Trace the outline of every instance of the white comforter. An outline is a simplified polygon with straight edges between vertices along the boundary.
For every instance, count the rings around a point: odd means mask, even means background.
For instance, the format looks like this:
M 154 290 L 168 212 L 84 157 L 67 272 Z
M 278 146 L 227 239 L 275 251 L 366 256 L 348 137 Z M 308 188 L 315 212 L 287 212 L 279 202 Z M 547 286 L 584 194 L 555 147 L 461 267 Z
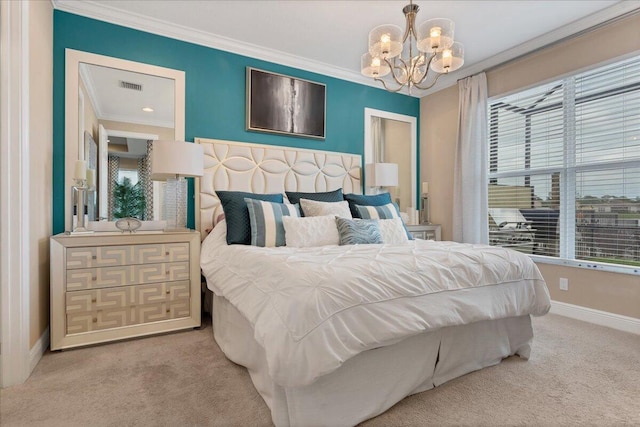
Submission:
M 549 293 L 539 270 L 527 256 L 514 251 L 497 247 L 417 240 L 404 245 L 376 245 L 326 246 L 318 248 L 264 248 L 240 245 L 227 245 L 225 239 L 226 227 L 222 221 L 203 242 L 201 253 L 201 267 L 213 292 L 228 299 L 249 321 L 254 328 L 254 337 L 265 350 L 270 375 L 277 384 L 288 388 L 308 385 L 321 376 L 336 370 L 344 361 L 363 351 L 392 344 L 402 339 L 428 330 L 492 319 L 532 314 L 543 315 L 550 309 Z

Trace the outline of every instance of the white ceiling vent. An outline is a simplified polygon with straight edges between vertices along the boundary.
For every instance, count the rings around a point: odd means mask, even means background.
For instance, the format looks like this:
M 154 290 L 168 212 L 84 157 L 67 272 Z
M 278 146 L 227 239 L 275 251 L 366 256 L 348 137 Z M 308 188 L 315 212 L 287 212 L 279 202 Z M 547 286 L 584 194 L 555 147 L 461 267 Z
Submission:
M 138 91 L 142 91 L 142 85 L 140 84 L 129 82 L 124 81 L 120 80 L 119 83 L 119 87 L 126 89 L 128 89 Z

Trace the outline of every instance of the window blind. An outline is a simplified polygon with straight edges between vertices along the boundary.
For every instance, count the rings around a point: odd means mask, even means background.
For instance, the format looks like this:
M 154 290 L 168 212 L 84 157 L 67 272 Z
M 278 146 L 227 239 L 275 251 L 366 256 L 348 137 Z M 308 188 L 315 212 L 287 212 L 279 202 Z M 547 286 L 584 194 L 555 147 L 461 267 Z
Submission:
M 628 59 L 490 101 L 489 106 L 489 213 L 490 243 L 534 254 L 570 259 L 640 266 L 640 56 Z

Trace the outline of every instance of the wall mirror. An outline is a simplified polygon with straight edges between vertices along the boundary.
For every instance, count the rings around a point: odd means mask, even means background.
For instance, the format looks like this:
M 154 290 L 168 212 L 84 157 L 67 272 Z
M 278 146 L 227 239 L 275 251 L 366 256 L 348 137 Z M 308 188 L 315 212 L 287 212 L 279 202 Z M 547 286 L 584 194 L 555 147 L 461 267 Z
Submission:
M 365 170 L 364 179 L 365 193 L 374 193 L 381 190 L 390 192 L 392 198 L 398 205 L 401 212 L 407 212 L 413 209 L 417 209 L 418 198 L 417 189 L 417 119 L 413 117 L 369 108 L 365 108 L 365 143 L 364 158 Z M 367 177 L 366 166 L 374 163 L 393 163 L 398 165 L 398 185 L 382 189 L 371 187 L 371 179 Z
M 113 221 L 123 216 L 133 216 L 149 223 L 160 220 L 160 183 L 150 180 L 149 154 L 152 140 L 184 140 L 185 73 L 182 71 L 74 50 L 66 48 L 65 106 L 65 229 L 70 231 L 72 218 L 71 190 L 76 160 L 85 160 L 88 168 L 95 170 L 95 193 L 90 192 L 85 210 L 90 229 L 101 230 L 116 230 Z

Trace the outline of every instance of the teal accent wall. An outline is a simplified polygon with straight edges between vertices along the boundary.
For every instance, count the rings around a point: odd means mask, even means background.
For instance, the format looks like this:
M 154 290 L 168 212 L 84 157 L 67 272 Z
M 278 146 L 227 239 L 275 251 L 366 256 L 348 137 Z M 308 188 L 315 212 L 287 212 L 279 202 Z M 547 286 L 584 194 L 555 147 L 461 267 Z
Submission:
M 411 116 L 419 117 L 419 99 L 306 71 L 160 36 L 56 10 L 54 14 L 54 32 L 53 55 L 54 62 L 53 131 L 53 234 L 63 232 L 66 201 L 64 195 L 65 143 L 64 139 L 65 71 L 65 49 L 68 48 L 186 71 L 186 84 L 185 139 L 190 142 L 199 137 L 362 154 L 364 150 L 364 108 L 368 107 Z M 248 66 L 322 83 L 327 86 L 326 113 L 326 140 L 319 140 L 245 131 L 245 71 Z M 194 228 L 193 201 L 190 197 L 189 227 Z M 190 195 L 194 193 L 190 184 Z

